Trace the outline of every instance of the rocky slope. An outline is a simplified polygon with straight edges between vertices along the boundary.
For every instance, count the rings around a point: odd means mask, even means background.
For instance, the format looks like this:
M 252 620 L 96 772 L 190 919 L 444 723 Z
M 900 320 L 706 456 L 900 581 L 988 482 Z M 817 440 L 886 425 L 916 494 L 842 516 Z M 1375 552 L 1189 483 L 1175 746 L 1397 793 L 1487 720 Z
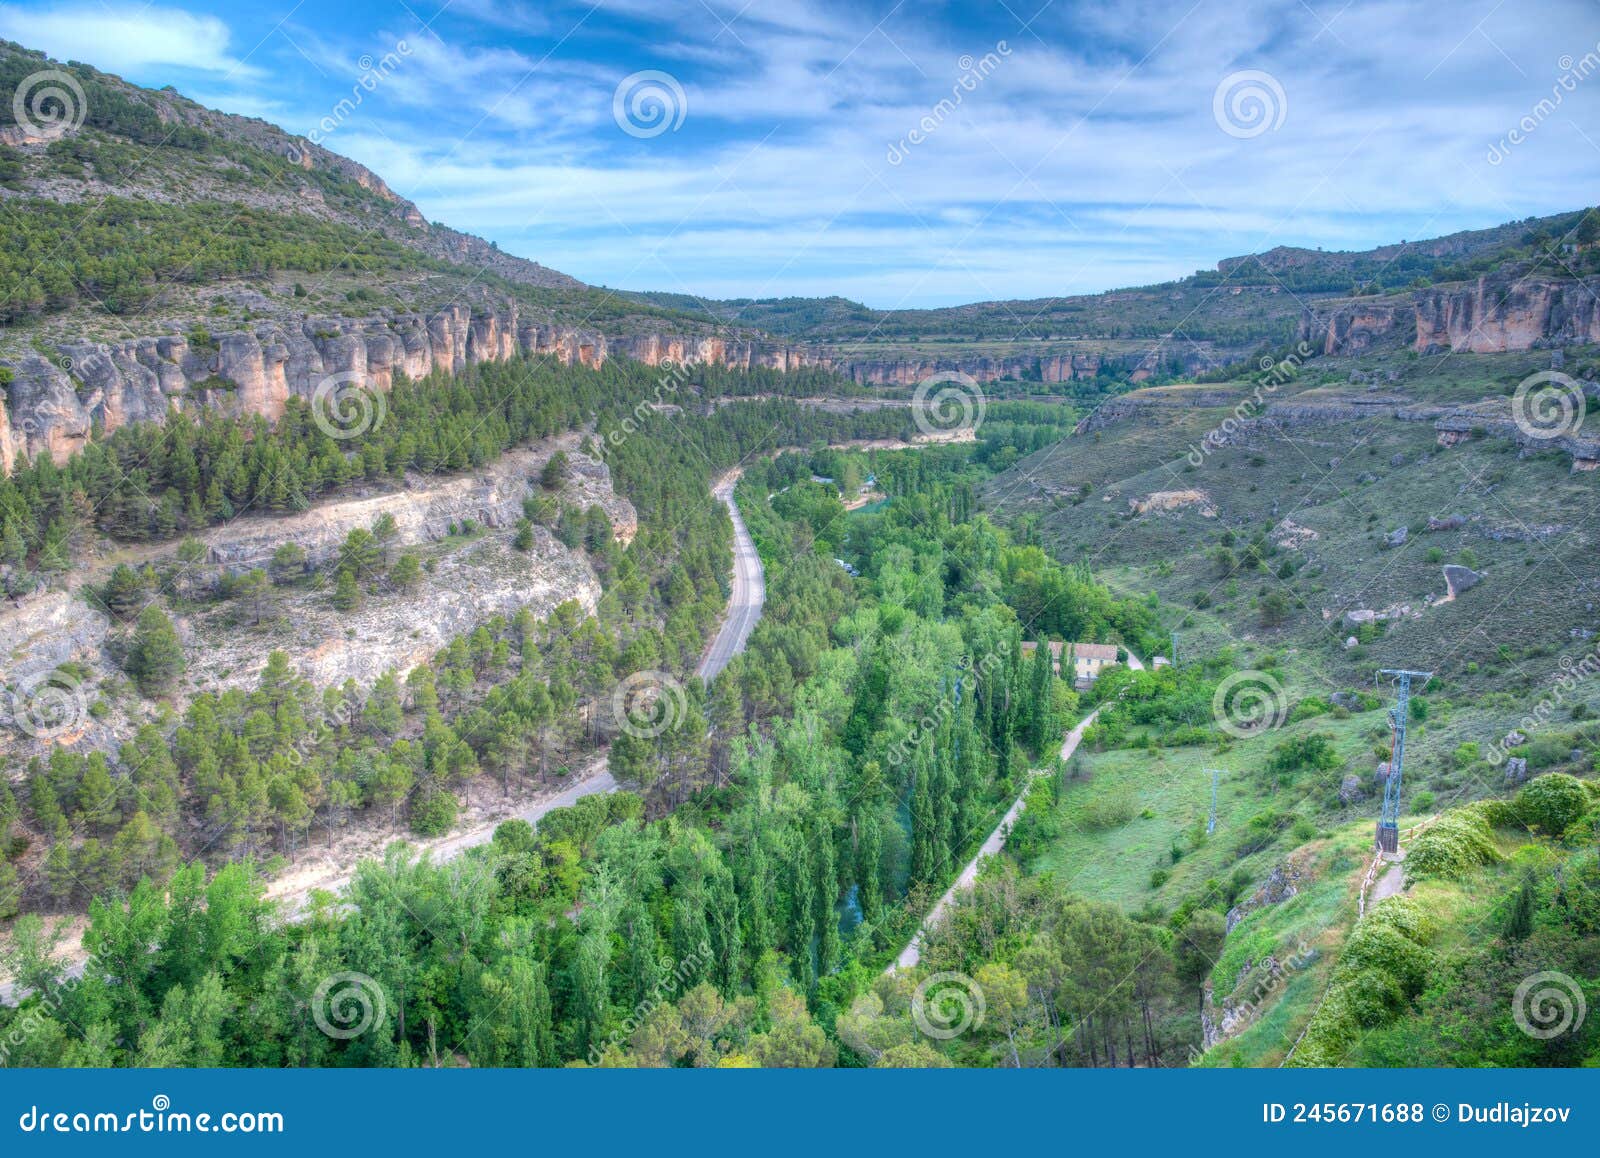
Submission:
M 188 595 L 175 619 L 188 657 L 183 693 L 253 686 L 270 650 L 284 650 L 299 673 L 325 687 L 353 679 L 365 687 L 389 669 L 404 673 L 452 640 L 496 615 L 511 616 L 525 605 L 541 618 L 569 599 L 591 611 L 600 597 L 600 584 L 584 553 L 568 549 L 538 526 L 532 550 L 520 552 L 511 546 L 512 528 L 545 462 L 559 449 L 568 455 L 569 473 L 559 497 L 566 504 L 602 507 L 620 540 L 629 541 L 637 528 L 632 505 L 614 492 L 606 464 L 584 457 L 576 434 L 510 452 L 482 470 L 451 477 L 411 477 L 405 489 L 340 498 L 288 517 L 248 516 L 197 535 L 208 550 L 204 562 L 181 570 L 175 582 Z M 6 683 L 21 700 L 3 696 L 9 709 L 55 685 L 77 700 L 70 743 L 104 747 L 125 739 L 128 721 L 117 711 L 90 716 L 86 704 L 121 679 L 115 656 L 123 630 L 83 598 L 84 587 L 99 582 L 112 562 L 162 562 L 171 547 L 132 552 L 114 549 L 66 577 L 59 589 L 44 590 L 0 608 L 0 654 Z M 275 590 L 275 611 L 259 624 L 242 623 L 238 606 L 206 597 L 223 575 L 265 566 L 280 544 L 299 544 L 313 568 L 330 562 L 350 529 L 370 527 L 383 513 L 394 516 L 397 532 L 392 551 L 415 547 L 426 561 L 422 581 L 413 592 L 381 591 L 352 612 L 333 609 L 325 569 L 303 584 Z M 32 742 L 7 728 L 0 732 L 0 746 Z M 56 674 L 63 664 L 80 665 L 70 678 Z M 478 528 L 466 536 L 452 533 L 468 522 Z

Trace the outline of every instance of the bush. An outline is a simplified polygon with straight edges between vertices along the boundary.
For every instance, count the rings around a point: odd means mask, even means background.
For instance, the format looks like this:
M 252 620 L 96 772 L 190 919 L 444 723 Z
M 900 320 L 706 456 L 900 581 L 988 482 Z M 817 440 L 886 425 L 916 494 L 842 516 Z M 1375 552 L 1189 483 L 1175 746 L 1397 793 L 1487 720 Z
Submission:
M 1519 791 L 1512 804 L 1515 815 L 1520 822 L 1549 836 L 1559 836 L 1580 819 L 1588 809 L 1590 801 L 1582 781 L 1563 773 L 1551 773 L 1532 780 Z
M 1426 945 L 1430 932 L 1423 910 L 1410 898 L 1396 897 L 1381 902 L 1352 931 L 1334 972 L 1327 992 L 1289 1064 L 1300 1068 L 1344 1065 L 1365 1029 L 1385 1023 L 1403 1010 L 1408 1002 L 1422 991 L 1433 958 Z
M 1445 813 L 1414 840 L 1405 860 L 1407 876 L 1411 878 L 1430 876 L 1458 879 L 1474 869 L 1496 863 L 1502 858 L 1492 840 L 1490 821 L 1483 810 L 1469 806 Z
M 1131 788 L 1122 788 L 1097 795 L 1086 804 L 1082 813 L 1082 821 L 1089 829 L 1108 829 L 1120 827 L 1130 822 L 1136 814 L 1137 808 L 1135 796 Z
M 415 834 L 425 837 L 443 836 L 455 825 L 459 805 L 451 792 L 441 790 L 428 793 L 413 806 L 411 817 L 411 828 Z

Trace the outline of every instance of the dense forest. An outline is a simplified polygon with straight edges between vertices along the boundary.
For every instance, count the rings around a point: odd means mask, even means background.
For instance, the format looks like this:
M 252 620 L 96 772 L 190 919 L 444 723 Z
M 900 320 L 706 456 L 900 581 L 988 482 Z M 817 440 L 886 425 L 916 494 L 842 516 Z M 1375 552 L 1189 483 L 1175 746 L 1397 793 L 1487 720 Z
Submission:
M 820 1027 L 866 983 L 873 962 L 902 937 L 1059 736 L 1076 698 L 1042 663 L 1022 661 L 1023 623 L 1007 601 L 1047 603 L 1051 629 L 1140 641 L 1155 627 L 1147 608 L 1114 600 L 1084 572 L 1059 567 L 974 515 L 973 486 L 1068 420 L 1058 409 L 998 403 L 991 441 L 919 452 L 761 454 L 765 449 L 908 433 L 903 408 L 834 413 L 779 400 L 727 404 L 706 417 L 640 412 L 654 373 L 620 362 L 592 372 L 535 361 L 396 387 L 388 421 L 365 441 L 323 445 L 298 410 L 277 427 L 216 419 L 121 431 L 63 467 L 37 462 L 5 484 L 13 536 L 28 545 L 17 571 L 70 548 L 84 508 L 129 512 L 117 496 L 141 494 L 136 517 L 100 526 L 133 537 L 174 534 L 256 503 L 285 510 L 330 487 L 392 480 L 399 470 L 470 467 L 519 441 L 588 422 L 640 517 L 640 532 L 625 551 L 604 532 L 583 538 L 605 582 L 599 613 L 491 621 L 400 681 L 316 690 L 275 655 L 255 691 L 197 695 L 170 732 L 150 724 L 117 754 L 52 750 L 3 801 L 13 911 L 91 905 L 90 968 L 82 983 L 40 984 L 17 1018 L 62 999 L 67 1005 L 10 1063 L 398 1062 L 414 1059 L 534 1064 L 628 1056 L 627 1011 L 695 953 L 742 1046 L 719 1045 L 719 1058 L 832 1060 L 835 1048 Z M 366 901 L 282 928 L 269 921 L 256 866 L 376 809 L 405 818 L 420 836 L 449 830 L 462 794 L 482 777 L 555 777 L 554 756 L 609 741 L 612 769 L 633 790 L 550 815 L 536 833 L 512 821 L 488 849 L 439 867 L 411 862 L 403 851 L 362 870 L 351 896 L 441 885 L 471 891 L 442 905 L 477 925 L 471 937 L 392 922 L 438 906 L 407 901 L 384 917 L 392 975 L 352 947 L 369 939 Z M 693 680 L 672 727 L 643 737 L 592 710 L 623 675 L 645 669 L 687 673 L 722 604 L 728 521 L 707 492 L 708 471 L 746 459 L 741 498 L 768 563 L 769 604 L 754 643 L 709 691 Z M 287 971 L 338 960 L 379 981 L 394 1021 L 372 1040 L 342 1048 L 325 1036 L 280 1039 L 261 1000 Z M 155 599 L 172 599 L 182 544 L 137 594 L 107 589 L 108 608 L 143 603 L 141 652 L 159 672 L 163 651 Z M 890 500 L 878 513 L 848 514 L 819 470 L 874 479 Z M 15 976 L 39 980 L 53 968 L 35 916 L 17 920 Z M 174 914 L 186 905 L 199 926 L 226 921 L 249 944 L 209 931 L 216 957 L 180 949 Z M 484 1002 L 529 1001 L 527 1034 L 488 1029 Z M 770 386 L 709 370 L 704 393 L 763 393 Z M 111 966 L 110 924 L 150 950 Z M 205 1030 L 177 1010 L 213 1003 L 222 1020 Z M 177 526 L 148 522 L 161 508 L 179 512 Z M 139 488 L 126 486 L 125 463 L 139 463 Z M 361 573 L 348 550 L 337 566 Z

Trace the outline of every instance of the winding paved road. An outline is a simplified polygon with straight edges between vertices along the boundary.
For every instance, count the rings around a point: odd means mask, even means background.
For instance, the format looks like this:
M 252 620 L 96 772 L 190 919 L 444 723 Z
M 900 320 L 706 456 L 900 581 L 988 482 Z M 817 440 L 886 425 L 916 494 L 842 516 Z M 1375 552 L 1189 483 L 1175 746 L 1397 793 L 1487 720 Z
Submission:
M 1014 824 L 1024 809 L 1027 791 L 1034 778 L 1044 770 L 1034 770 L 1013 804 L 954 882 L 929 912 L 911 941 L 884 972 L 893 973 L 900 969 L 914 968 L 920 961 L 920 951 L 926 932 L 941 921 L 953 905 L 958 894 L 971 889 L 975 883 L 983 862 L 1002 850 Z M 1065 735 L 1060 752 L 1062 761 L 1070 759 L 1081 741 L 1084 731 L 1097 719 L 1100 709 L 1096 708 Z M 1143 670 L 1144 664 L 1129 651 L 1128 664 L 1133 670 Z
M 755 546 L 733 497 L 733 492 L 741 472 L 736 468 L 722 476 L 712 491 L 728 508 L 735 532 L 733 580 L 726 617 L 719 631 L 710 644 L 696 669 L 696 674 L 707 683 L 712 682 L 735 656 L 744 650 L 750 635 L 763 612 L 765 596 L 764 571 Z

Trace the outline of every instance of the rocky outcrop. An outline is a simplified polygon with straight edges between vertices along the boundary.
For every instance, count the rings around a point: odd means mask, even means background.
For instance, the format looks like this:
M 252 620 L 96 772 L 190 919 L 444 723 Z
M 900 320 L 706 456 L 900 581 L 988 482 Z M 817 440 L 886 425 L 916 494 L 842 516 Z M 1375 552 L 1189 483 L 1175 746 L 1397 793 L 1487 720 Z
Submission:
M 1324 322 L 1309 312 L 1301 317 L 1297 334 L 1297 341 L 1320 345 L 1324 355 L 1356 355 L 1366 352 L 1382 340 L 1394 334 L 1397 328 L 1409 328 L 1414 310 L 1410 304 L 1367 304 L 1357 303 L 1338 308 Z
M 1418 291 L 1412 300 L 1350 301 L 1339 303 L 1324 317 L 1309 311 L 1299 321 L 1298 339 L 1320 345 L 1325 356 L 1350 356 L 1363 354 L 1386 339 L 1406 337 L 1414 350 L 1491 353 L 1600 342 L 1600 282 L 1595 279 L 1564 279 L 1521 275 L 1514 269 L 1487 275 L 1466 286 L 1439 287 Z
M 1456 564 L 1446 564 L 1442 570 L 1447 587 L 1448 598 L 1452 599 L 1481 582 L 1484 576 L 1468 567 Z
M 525 606 L 542 618 L 564 601 L 592 613 L 601 595 L 600 583 L 583 551 L 569 549 L 536 524 L 530 549 L 514 549 L 511 529 L 550 456 L 565 451 L 569 466 L 558 499 L 581 508 L 600 506 L 620 540 L 631 540 L 638 524 L 632 504 L 613 490 L 608 465 L 582 454 L 580 436 L 569 434 L 512 451 L 477 471 L 449 477 L 408 475 L 404 489 L 342 497 L 286 517 L 251 515 L 197 533 L 207 558 L 184 572 L 183 581 L 196 593 L 219 584 L 224 575 L 267 566 L 279 545 L 300 546 L 318 577 L 274 590 L 275 612 L 259 625 L 244 626 L 230 602 L 195 599 L 176 617 L 186 653 L 187 675 L 179 694 L 253 685 L 271 650 L 283 649 L 301 674 L 326 687 L 354 679 L 366 686 L 388 669 L 405 673 L 461 634 L 497 615 L 511 616 Z M 138 721 L 88 712 L 101 682 L 123 678 L 117 662 L 121 629 L 83 598 L 83 590 L 103 581 L 104 567 L 70 574 L 62 586 L 0 603 L 0 759 L 42 751 L 46 738 L 4 725 L 8 715 L 40 715 L 46 696 L 58 699 L 71 723 L 69 732 L 49 738 L 81 748 L 115 749 Z M 369 527 L 385 513 L 394 517 L 396 533 L 390 551 L 417 548 L 426 558 L 422 579 L 414 591 L 385 590 L 354 610 L 337 610 L 329 598 L 331 563 L 349 530 Z M 453 539 L 448 535 L 471 523 L 475 533 Z M 160 563 L 163 549 L 153 548 L 142 559 Z M 71 675 L 57 671 L 67 663 L 78 665 Z
M 1492 436 L 1511 440 L 1528 452 L 1556 451 L 1570 455 L 1575 470 L 1588 469 L 1584 464 L 1600 460 L 1600 438 L 1584 433 L 1582 425 L 1573 433 L 1542 437 L 1540 431 L 1520 425 L 1511 417 L 1509 401 L 1502 399 L 1447 410 L 1434 421 L 1438 444 L 1445 447 L 1458 445 L 1476 436 Z
M 1600 306 L 1596 297 L 1600 282 L 1523 278 L 1503 274 L 1483 277 L 1468 287 L 1457 289 L 1435 289 L 1419 292 L 1416 302 L 1416 350 L 1447 349 L 1457 352 L 1489 353 L 1562 345 L 1600 342 Z
M 1114 370 L 1139 378 L 1154 372 L 1154 354 L 1103 355 L 1078 353 L 941 357 L 912 354 L 866 357 L 835 348 L 788 345 L 753 336 L 642 334 L 613 336 L 527 317 L 513 301 L 491 309 L 455 305 L 431 316 L 397 313 L 367 318 L 301 316 L 296 323 L 261 322 L 248 331 L 171 333 L 108 344 L 73 343 L 60 346 L 54 359 L 30 353 L 8 363 L 14 377 L 7 404 L 5 470 L 17 454 L 48 454 L 59 461 L 81 447 L 95 430 L 110 431 L 137 421 L 162 421 L 170 409 L 214 408 L 230 415 L 281 416 L 290 395 L 311 399 L 320 384 L 333 377 L 383 392 L 400 376 L 417 379 L 433 371 L 457 373 L 470 365 L 538 354 L 593 368 L 618 355 L 652 366 L 718 364 L 741 370 L 764 368 L 786 372 L 812 366 L 834 369 L 865 385 L 910 386 L 935 373 L 952 370 L 985 382 L 1001 378 L 1061 382 Z
M 637 528 L 633 506 L 613 491 L 608 466 L 579 454 L 577 437 L 571 436 L 513 450 L 471 473 L 451 477 L 411 476 L 405 489 L 345 498 L 285 517 L 242 519 L 202 532 L 201 541 L 207 546 L 209 561 L 235 573 L 266 567 L 280 544 L 292 541 L 305 551 L 308 564 L 316 569 L 333 564 L 349 531 L 372 526 L 383 514 L 393 517 L 399 544 L 420 544 L 444 539 L 453 528 L 470 523 L 496 530 L 514 525 L 523 516 L 523 503 L 546 462 L 559 448 L 568 454 L 568 474 L 561 493 L 561 501 L 583 508 L 599 504 L 611 521 L 614 534 L 627 541 Z

